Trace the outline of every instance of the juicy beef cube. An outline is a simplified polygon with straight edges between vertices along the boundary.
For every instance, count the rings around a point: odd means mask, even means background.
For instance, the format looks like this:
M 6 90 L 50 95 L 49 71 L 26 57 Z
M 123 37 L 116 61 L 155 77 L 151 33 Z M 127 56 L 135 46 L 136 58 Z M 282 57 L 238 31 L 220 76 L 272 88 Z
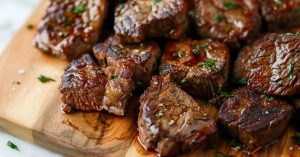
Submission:
M 171 42 L 166 44 L 164 54 L 162 58 L 160 69 L 160 74 L 165 76 L 166 75 L 170 75 L 172 80 L 178 84 L 185 90 L 189 93 L 195 95 L 205 97 L 211 97 L 215 95 L 222 89 L 226 87 L 229 69 L 230 58 L 229 53 L 227 48 L 224 44 L 210 40 L 202 40 L 198 41 L 194 40 L 186 39 L 176 42 Z
M 139 139 L 142 145 L 147 149 L 154 149 L 161 156 L 173 155 L 195 147 L 209 136 L 216 132 L 215 121 L 208 117 L 199 104 L 190 96 L 171 82 L 168 77 L 154 76 L 150 84 L 150 86 L 141 97 L 140 100 L 141 106 L 138 121 Z
M 253 151 L 261 147 L 271 143 L 281 135 L 282 135 L 288 124 L 293 111 L 293 108 L 286 102 L 276 98 L 258 94 L 256 92 L 252 91 L 246 87 L 233 91 L 233 97 L 227 99 L 222 105 L 219 111 L 218 118 L 221 124 L 223 124 L 228 130 L 230 134 L 236 138 L 247 147 L 249 151 Z
M 298 33 L 290 34 L 292 33 L 285 33 L 281 34 L 275 33 L 273 34 L 269 34 L 259 39 L 252 44 L 242 50 L 238 56 L 235 65 L 235 72 L 234 72 L 236 80 L 245 80 L 241 81 L 248 84 L 253 90 L 266 94 L 270 95 L 285 96 L 292 96 L 300 93 L 300 34 Z
M 261 0 L 261 6 L 262 14 L 268 24 L 268 28 L 271 30 L 275 30 L 286 29 L 284 28 L 300 25 L 300 14 L 300 0 Z
M 114 67 L 110 67 L 102 68 L 98 65 L 96 63 L 90 55 L 87 54 L 76 60 L 73 60 L 69 66 L 65 68 L 65 72 L 62 77 L 62 82 L 59 88 L 61 95 L 62 103 L 63 101 L 62 109 L 65 113 L 69 113 L 74 109 L 84 111 L 98 111 L 105 110 L 116 115 L 124 115 L 126 107 L 128 100 L 131 96 L 134 89 L 133 76 L 132 71 L 132 67 L 133 63 L 126 61 L 118 62 Z
M 135 66 L 133 67 L 134 73 L 134 79 L 137 85 L 144 87 L 148 85 L 151 79 L 152 75 L 154 71 L 157 67 L 157 63 L 161 55 L 160 49 L 156 42 L 151 41 L 145 42 L 138 44 L 125 44 L 121 42 L 119 38 L 115 37 L 111 37 L 103 43 L 97 44 L 94 48 L 94 54 L 99 62 L 107 64 L 109 66 L 113 66 L 120 60 L 124 60 L 128 59 L 134 62 Z
M 194 4 L 194 8 L 192 12 L 192 16 L 195 21 L 195 26 L 197 31 L 199 35 L 203 37 L 207 37 L 219 40 L 228 44 L 233 47 L 240 47 L 240 41 L 247 41 L 254 38 L 259 31 L 261 22 L 261 18 L 259 14 L 259 6 L 257 0 L 192 0 Z
M 65 68 L 65 72 L 62 77 L 62 82 L 59 88 L 61 95 L 61 99 L 63 104 L 62 106 L 62 110 L 67 113 L 71 112 L 73 108 L 74 109 L 85 111 L 98 111 L 102 110 L 102 101 L 105 91 L 105 87 L 108 80 L 107 76 L 103 72 L 99 66 L 98 66 L 90 55 L 84 55 L 79 59 L 73 60 L 71 64 Z
M 45 14 L 43 18 L 38 27 L 37 33 L 34 40 L 34 45 L 45 53 L 64 58 L 70 60 L 78 58 L 84 54 L 91 52 L 93 46 L 98 40 L 103 23 L 107 10 L 107 0 L 79 0 L 75 1 L 55 0 L 51 0 L 50 5 L 47 9 Z
M 133 42 L 137 43 L 142 41 L 148 37 L 165 37 L 173 39 L 178 39 L 182 37 L 185 33 L 187 26 L 187 4 L 186 0 L 165 0 L 161 1 L 149 0 L 132 0 L 120 5 L 115 12 L 115 24 L 114 29 L 117 35 L 127 42 Z

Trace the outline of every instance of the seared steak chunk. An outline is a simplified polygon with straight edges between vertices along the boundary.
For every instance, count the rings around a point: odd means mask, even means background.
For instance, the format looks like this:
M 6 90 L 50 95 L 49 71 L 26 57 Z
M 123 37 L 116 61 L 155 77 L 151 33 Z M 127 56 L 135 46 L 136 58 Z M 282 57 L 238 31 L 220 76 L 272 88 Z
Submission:
M 50 6 L 47 8 L 46 13 L 43 18 L 38 27 L 38 30 L 34 40 L 34 45 L 42 51 L 52 55 L 61 57 L 66 58 L 70 60 L 78 58 L 84 54 L 91 52 L 91 48 L 98 40 L 103 23 L 107 10 L 107 0 L 79 0 L 75 1 L 73 0 L 69 1 L 61 0 L 50 0 Z
M 62 82 L 59 88 L 63 105 L 62 106 L 62 110 L 67 113 L 71 112 L 73 108 L 74 109 L 85 111 L 99 111 L 103 109 L 102 105 L 102 101 L 105 91 L 105 87 L 108 80 L 107 76 L 103 72 L 90 55 L 84 55 L 79 59 L 73 60 L 71 64 L 65 68 L 65 72 L 62 77 Z
M 172 42 L 168 43 L 165 47 L 165 51 L 161 62 L 160 71 L 161 75 L 170 75 L 172 80 L 173 80 L 189 93 L 195 95 L 205 97 L 210 97 L 217 94 L 219 90 L 226 87 L 229 69 L 230 56 L 227 48 L 224 44 L 211 40 L 202 40 L 198 41 L 194 40 L 187 39 L 176 42 Z
M 260 0 L 261 4 L 261 8 L 263 16 L 267 22 L 270 30 L 276 30 L 285 29 L 288 27 L 295 26 L 299 26 L 300 24 L 300 13 L 300 0 Z
M 246 41 L 253 38 L 258 32 L 260 28 L 261 19 L 259 13 L 259 4 L 257 0 L 193 0 L 194 6 L 192 17 L 194 18 L 197 32 L 200 36 L 205 37 L 216 39 L 229 44 L 234 47 L 239 47 L 240 44 L 239 41 Z
M 264 95 L 257 94 L 256 92 L 249 90 L 247 87 L 236 90 L 233 94 L 234 96 L 226 100 L 221 107 L 218 115 L 219 121 L 228 129 L 229 133 L 236 138 L 247 147 L 250 151 L 254 151 L 254 150 L 271 143 L 281 135 L 282 135 L 288 124 L 293 111 L 293 108 L 286 102 L 276 98 Z
M 174 83 L 170 82 L 168 77 L 154 76 L 150 84 L 150 86 L 140 98 L 140 112 L 138 121 L 139 139 L 143 146 L 147 149 L 153 149 L 162 156 L 173 155 L 195 147 L 201 142 L 206 139 L 206 137 L 216 132 L 216 127 L 214 121 L 202 110 L 200 105 L 190 96 L 175 85 Z
M 117 35 L 121 36 L 124 41 L 129 42 L 135 42 L 135 43 L 143 41 L 146 37 L 165 37 L 173 39 L 178 39 L 182 37 L 185 33 L 187 25 L 187 4 L 186 0 L 131 0 L 123 4 L 119 4 L 122 6 L 116 8 L 115 15 L 115 24 L 114 29 Z
M 121 61 L 117 63 L 114 67 L 110 67 L 102 68 L 98 65 L 96 63 L 90 55 L 86 54 L 80 58 L 72 61 L 70 65 L 65 68 L 65 72 L 62 77 L 62 82 L 59 88 L 61 93 L 62 105 L 62 109 L 65 113 L 69 113 L 74 109 L 84 111 L 98 111 L 105 110 L 116 115 L 124 115 L 126 108 L 127 103 L 132 94 L 134 87 L 132 68 L 133 63 L 129 61 Z
M 94 48 L 94 54 L 100 63 L 105 63 L 109 66 L 113 66 L 120 60 L 128 59 L 134 62 L 136 64 L 133 66 L 134 74 L 134 80 L 138 86 L 147 86 L 151 79 L 153 72 L 157 67 L 157 63 L 159 59 L 161 54 L 160 49 L 156 42 L 150 41 L 145 42 L 138 44 L 126 44 L 122 42 L 116 37 L 111 37 L 103 43 L 97 44 Z
M 246 82 L 252 89 L 262 93 L 270 95 L 287 96 L 292 96 L 300 93 L 300 33 L 295 33 L 293 34 L 289 33 L 279 34 L 275 33 L 273 34 L 269 34 L 255 42 L 247 48 L 243 49 L 240 53 L 236 61 L 235 68 L 235 77 L 240 80 L 243 79 L 247 80 Z

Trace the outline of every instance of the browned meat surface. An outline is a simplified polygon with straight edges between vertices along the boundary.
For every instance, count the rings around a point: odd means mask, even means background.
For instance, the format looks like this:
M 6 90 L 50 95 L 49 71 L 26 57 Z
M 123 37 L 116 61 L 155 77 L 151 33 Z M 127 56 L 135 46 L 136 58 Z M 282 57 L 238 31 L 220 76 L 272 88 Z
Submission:
M 69 1 L 63 0 L 51 0 L 50 5 L 47 9 L 45 14 L 42 20 L 39 24 L 37 33 L 34 40 L 34 45 L 45 53 L 60 57 L 69 59 L 70 60 L 78 58 L 84 54 L 91 52 L 91 48 L 98 40 L 103 23 L 107 10 L 107 0 L 79 0 L 75 1 L 73 0 Z
M 62 78 L 62 82 L 59 88 L 61 95 L 61 99 L 63 104 L 62 106 L 62 110 L 67 113 L 71 112 L 73 108 L 74 109 L 85 111 L 98 111 L 102 110 L 102 101 L 105 91 L 105 87 L 108 80 L 107 76 L 103 72 L 99 66 L 98 66 L 90 55 L 85 55 L 79 59 L 73 61 L 70 65 L 65 68 L 65 72 Z
M 263 16 L 267 22 L 270 30 L 274 30 L 285 29 L 288 27 L 295 26 L 300 26 L 300 15 L 300 0 L 260 0 L 261 2 L 261 8 Z
M 240 53 L 236 61 L 235 66 L 235 77 L 239 80 L 243 80 L 254 90 L 266 94 L 270 95 L 285 96 L 292 96 L 300 93 L 300 34 L 296 33 L 293 34 L 289 33 L 279 34 L 273 33 L 275 34 L 269 34 L 260 39 L 253 44 L 248 47 L 243 49 Z
M 133 68 L 134 72 L 134 79 L 137 85 L 142 86 L 147 86 L 151 79 L 153 72 L 157 67 L 157 63 L 161 55 L 160 47 L 155 43 L 157 42 L 149 41 L 138 44 L 125 44 L 120 41 L 118 37 L 111 37 L 103 43 L 97 44 L 94 48 L 94 54 L 100 63 L 104 63 L 109 66 L 113 66 L 120 60 L 124 60 L 128 59 L 134 62 L 135 64 Z
M 239 41 L 246 41 L 256 36 L 260 29 L 261 19 L 259 13 L 259 4 L 257 0 L 193 0 L 194 8 L 192 16 L 195 21 L 196 29 L 199 35 L 203 37 L 207 37 L 219 40 L 228 44 L 234 47 L 239 47 L 240 44 Z
M 219 120 L 228 130 L 230 134 L 231 134 L 247 147 L 249 151 L 253 151 L 272 142 L 279 137 L 283 133 L 286 128 L 288 124 L 293 111 L 293 108 L 286 102 L 276 98 L 258 94 L 252 91 L 247 88 L 242 88 L 233 92 L 233 97 L 227 99 L 223 104 L 220 109 L 218 116 Z
M 143 146 L 147 149 L 154 149 L 161 156 L 173 155 L 185 151 L 194 147 L 216 131 L 215 121 L 208 117 L 208 116 L 194 99 L 174 84 L 175 83 L 170 82 L 168 77 L 154 76 L 151 82 L 150 86 L 140 98 L 140 112 L 138 121 L 139 139 Z
M 128 42 L 139 42 L 143 41 L 146 37 L 165 37 L 173 39 L 178 39 L 184 35 L 187 27 L 187 5 L 186 0 L 131 0 L 126 3 L 122 4 L 116 9 L 115 14 L 115 24 L 114 29 L 117 35 L 119 35 L 124 40 Z
M 61 99 L 63 104 L 62 109 L 65 113 L 69 113 L 74 109 L 84 111 L 98 111 L 105 110 L 116 115 L 124 115 L 128 99 L 130 98 L 134 89 L 134 84 L 133 80 L 132 67 L 133 63 L 129 61 L 120 61 L 113 67 L 100 68 L 96 63 L 90 55 L 87 54 L 77 60 L 73 60 L 69 66 L 65 68 L 65 72 L 62 77 L 62 82 L 59 88 L 61 95 Z
M 229 69 L 230 56 L 227 48 L 224 44 L 211 40 L 201 40 L 197 41 L 195 40 L 186 39 L 176 42 L 172 42 L 168 43 L 165 47 L 165 51 L 161 62 L 160 71 L 161 75 L 170 75 L 173 80 L 189 93 L 195 95 L 205 97 L 210 97 L 217 94 L 219 90 L 226 87 Z

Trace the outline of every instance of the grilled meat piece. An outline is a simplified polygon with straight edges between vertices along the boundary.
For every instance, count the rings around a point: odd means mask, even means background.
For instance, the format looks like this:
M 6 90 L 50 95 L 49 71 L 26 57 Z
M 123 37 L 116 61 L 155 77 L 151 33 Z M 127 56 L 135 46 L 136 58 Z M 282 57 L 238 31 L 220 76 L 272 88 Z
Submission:
M 258 149 L 261 147 L 271 143 L 281 135 L 282 135 L 288 124 L 294 108 L 284 101 L 276 98 L 258 94 L 256 92 L 252 91 L 246 87 L 233 91 L 233 97 L 227 99 L 222 105 L 219 111 L 218 118 L 221 124 L 223 124 L 228 130 L 231 135 L 238 139 L 242 143 L 251 151 Z
M 156 42 L 151 41 L 145 42 L 138 44 L 126 44 L 120 41 L 119 37 L 110 37 L 103 43 L 97 44 L 94 48 L 94 54 L 100 63 L 104 63 L 109 66 L 113 66 L 120 60 L 128 59 L 134 62 L 135 66 L 133 67 L 134 73 L 134 79 L 137 85 L 144 87 L 148 85 L 151 79 L 152 75 L 154 71 L 157 67 L 157 63 L 161 55 L 160 49 Z
M 140 98 L 140 112 L 138 121 L 139 139 L 142 145 L 147 149 L 154 149 L 161 156 L 173 155 L 195 147 L 209 136 L 216 132 L 216 127 L 214 122 L 215 121 L 208 117 L 201 107 L 194 99 L 171 82 L 168 77 L 154 76 L 151 81 L 150 86 Z
M 85 111 L 99 111 L 103 109 L 102 105 L 102 101 L 105 91 L 105 87 L 108 80 L 107 76 L 104 73 L 101 69 L 96 63 L 90 55 L 86 54 L 79 59 L 73 60 L 71 64 L 65 68 L 65 72 L 62 77 L 62 82 L 59 88 L 61 95 L 61 99 L 63 104 L 62 109 L 65 113 L 69 113 L 74 109 Z
M 300 0 L 260 0 L 261 6 L 262 14 L 268 24 L 268 28 L 273 31 L 274 30 L 286 29 L 288 27 L 296 26 L 300 26 L 300 15 Z
M 235 66 L 235 77 L 239 80 L 243 79 L 247 81 L 248 85 L 254 90 L 262 93 L 270 95 L 285 96 L 292 96 L 300 93 L 300 33 L 285 33 L 281 34 L 275 33 L 273 34 L 269 34 L 259 39 L 251 45 L 241 51 L 236 61 Z
M 257 35 L 259 31 L 261 23 L 261 18 L 259 12 L 259 4 L 257 0 L 193 0 L 193 4 L 194 8 L 192 12 L 192 17 L 195 21 L 195 26 L 197 31 L 200 36 L 205 37 L 213 38 L 226 43 L 234 47 L 240 47 L 240 41 L 247 41 L 251 39 Z
M 79 0 L 75 1 L 73 0 L 69 1 L 61 0 L 51 0 L 50 5 L 47 9 L 45 14 L 42 20 L 39 24 L 38 28 L 37 33 L 34 40 L 34 45 L 45 53 L 64 58 L 70 60 L 78 58 L 84 54 L 92 51 L 92 47 L 98 40 L 103 23 L 107 10 L 107 0 Z
M 69 66 L 65 68 L 65 72 L 62 78 L 62 82 L 59 88 L 61 95 L 61 99 L 63 104 L 62 109 L 65 113 L 69 113 L 74 109 L 85 111 L 98 111 L 105 110 L 116 115 L 124 115 L 126 108 L 127 103 L 133 92 L 134 88 L 133 76 L 132 69 L 133 62 L 127 61 L 121 61 L 117 63 L 114 67 L 110 67 L 102 68 L 98 65 L 96 63 L 90 55 L 87 54 L 76 60 L 73 60 Z
M 180 41 L 167 43 L 164 54 L 162 58 L 160 69 L 160 74 L 165 76 L 170 74 L 172 80 L 173 80 L 189 93 L 195 95 L 205 97 L 211 97 L 217 94 L 220 89 L 226 88 L 229 69 L 230 58 L 229 53 L 227 47 L 223 44 L 209 39 L 205 40 L 196 41 L 196 40 L 185 39 Z
M 120 5 L 115 12 L 115 24 L 114 29 L 117 35 L 119 35 L 124 41 L 137 43 L 142 41 L 148 37 L 165 37 L 173 39 L 178 39 L 182 37 L 185 33 L 188 24 L 187 17 L 187 4 L 186 0 L 166 0 L 162 1 L 148 0 L 132 0 Z

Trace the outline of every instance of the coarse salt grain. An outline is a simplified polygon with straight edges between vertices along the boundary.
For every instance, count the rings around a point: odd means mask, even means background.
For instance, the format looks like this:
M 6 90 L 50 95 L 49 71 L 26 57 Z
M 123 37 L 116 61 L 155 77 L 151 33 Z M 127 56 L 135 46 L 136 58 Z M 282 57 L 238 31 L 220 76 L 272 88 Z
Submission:
M 22 75 L 25 74 L 25 70 L 23 69 L 19 69 L 18 72 L 18 74 Z

